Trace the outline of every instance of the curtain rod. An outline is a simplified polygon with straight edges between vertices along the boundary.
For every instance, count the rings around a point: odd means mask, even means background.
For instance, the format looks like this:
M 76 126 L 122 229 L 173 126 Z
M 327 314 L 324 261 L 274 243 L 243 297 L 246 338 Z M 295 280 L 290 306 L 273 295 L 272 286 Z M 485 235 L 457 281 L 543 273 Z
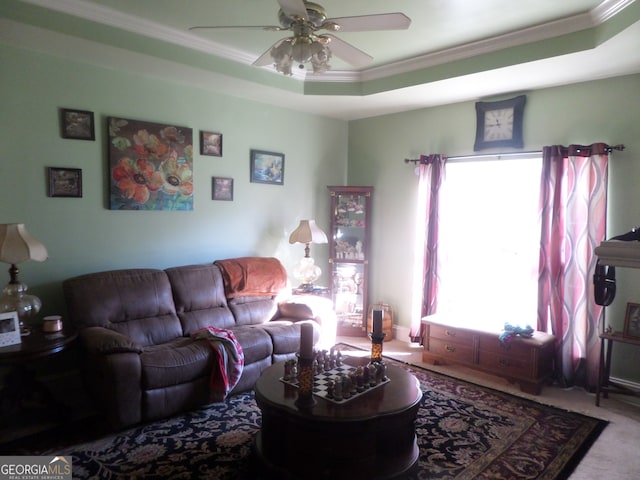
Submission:
M 448 157 L 447 160 L 468 160 L 484 158 L 488 158 L 495 157 L 499 159 L 505 157 L 523 156 L 536 155 L 541 155 L 543 151 L 526 151 L 524 152 L 498 153 L 476 154 L 472 155 L 454 156 Z M 618 144 L 620 145 L 610 146 L 606 149 L 609 154 L 613 150 L 623 151 L 625 147 L 623 144 Z M 409 159 L 405 158 L 404 161 L 406 163 L 413 163 L 415 164 L 420 162 L 420 159 Z
M 543 151 L 529 151 L 525 152 L 505 153 L 483 154 L 468 155 L 458 156 L 453 156 L 447 157 L 447 160 L 466 160 L 484 158 L 495 157 L 499 158 L 513 156 L 537 155 L 541 155 Z M 404 163 L 419 163 L 421 159 L 404 159 Z

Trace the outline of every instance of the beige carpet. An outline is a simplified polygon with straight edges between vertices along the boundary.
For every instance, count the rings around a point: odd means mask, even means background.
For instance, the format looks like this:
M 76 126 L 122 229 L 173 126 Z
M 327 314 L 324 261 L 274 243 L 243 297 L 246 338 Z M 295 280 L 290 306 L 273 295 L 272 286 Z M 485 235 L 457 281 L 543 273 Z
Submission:
M 607 399 L 601 399 L 600 407 L 595 407 L 595 395 L 578 388 L 563 389 L 553 386 L 545 386 L 540 395 L 535 396 L 521 392 L 518 385 L 511 384 L 504 379 L 474 371 L 468 368 L 452 366 L 437 366 L 422 362 L 422 346 L 397 340 L 393 340 L 383 343 L 383 354 L 400 361 L 407 362 L 474 383 L 493 388 L 542 403 L 582 413 L 609 421 L 609 425 L 603 431 L 582 461 L 570 476 L 570 480 L 592 480 L 596 479 L 619 480 L 637 480 L 640 476 L 640 457 L 638 450 L 640 443 L 640 399 L 621 395 L 612 395 Z M 339 337 L 337 341 L 370 349 L 370 341 L 364 337 Z

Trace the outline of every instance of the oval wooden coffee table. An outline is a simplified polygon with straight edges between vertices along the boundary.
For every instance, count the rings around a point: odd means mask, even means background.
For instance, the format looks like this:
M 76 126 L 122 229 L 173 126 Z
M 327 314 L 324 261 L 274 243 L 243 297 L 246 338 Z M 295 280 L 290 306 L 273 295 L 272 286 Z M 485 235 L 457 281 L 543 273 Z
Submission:
M 282 361 L 266 369 L 255 385 L 256 401 L 262 412 L 262 427 L 256 439 L 256 452 L 259 459 L 275 478 L 325 479 L 388 478 L 396 477 L 407 471 L 416 463 L 419 453 L 415 431 L 415 420 L 422 395 L 417 378 L 398 366 L 388 365 L 387 372 L 389 382 L 343 404 L 339 404 L 314 396 L 316 404 L 308 410 L 301 410 L 295 404 L 297 397 L 297 388 L 278 380 L 283 376 L 284 368 Z M 347 361 L 353 365 L 355 360 L 351 358 Z

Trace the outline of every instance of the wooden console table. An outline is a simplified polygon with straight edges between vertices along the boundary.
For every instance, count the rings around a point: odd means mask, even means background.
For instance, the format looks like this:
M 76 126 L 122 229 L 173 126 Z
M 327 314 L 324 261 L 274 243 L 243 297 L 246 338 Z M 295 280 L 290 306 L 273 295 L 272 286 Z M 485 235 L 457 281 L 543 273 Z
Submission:
M 614 342 L 623 343 L 638 346 L 640 346 L 640 339 L 628 338 L 619 333 L 600 333 L 601 345 L 599 367 L 599 377 L 596 389 L 596 406 L 599 406 L 601 394 L 604 398 L 608 398 L 608 392 L 629 395 L 640 396 L 640 392 L 624 386 L 610 380 L 610 372 L 613 347 Z
M 504 343 L 499 340 L 499 332 L 487 331 L 462 327 L 454 323 L 439 319 L 433 321 L 431 316 L 421 320 L 424 327 L 424 342 L 423 361 L 438 364 L 458 364 L 505 378 L 511 382 L 519 383 L 521 390 L 527 393 L 538 395 L 544 382 L 552 376 L 554 360 L 555 336 L 535 331 L 532 338 L 515 337 L 509 343 Z

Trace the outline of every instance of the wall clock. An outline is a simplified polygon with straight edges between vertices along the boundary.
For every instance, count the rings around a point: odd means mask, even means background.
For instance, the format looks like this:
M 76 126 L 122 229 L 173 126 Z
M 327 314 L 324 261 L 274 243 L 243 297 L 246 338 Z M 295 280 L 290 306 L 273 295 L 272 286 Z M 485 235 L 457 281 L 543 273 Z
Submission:
M 523 125 L 523 111 L 526 100 L 526 96 L 522 95 L 514 98 L 500 101 L 490 102 L 478 102 L 475 104 L 476 108 L 477 120 L 476 137 L 474 147 L 475 151 L 483 149 L 502 147 L 506 147 L 523 148 L 523 137 L 522 133 Z

